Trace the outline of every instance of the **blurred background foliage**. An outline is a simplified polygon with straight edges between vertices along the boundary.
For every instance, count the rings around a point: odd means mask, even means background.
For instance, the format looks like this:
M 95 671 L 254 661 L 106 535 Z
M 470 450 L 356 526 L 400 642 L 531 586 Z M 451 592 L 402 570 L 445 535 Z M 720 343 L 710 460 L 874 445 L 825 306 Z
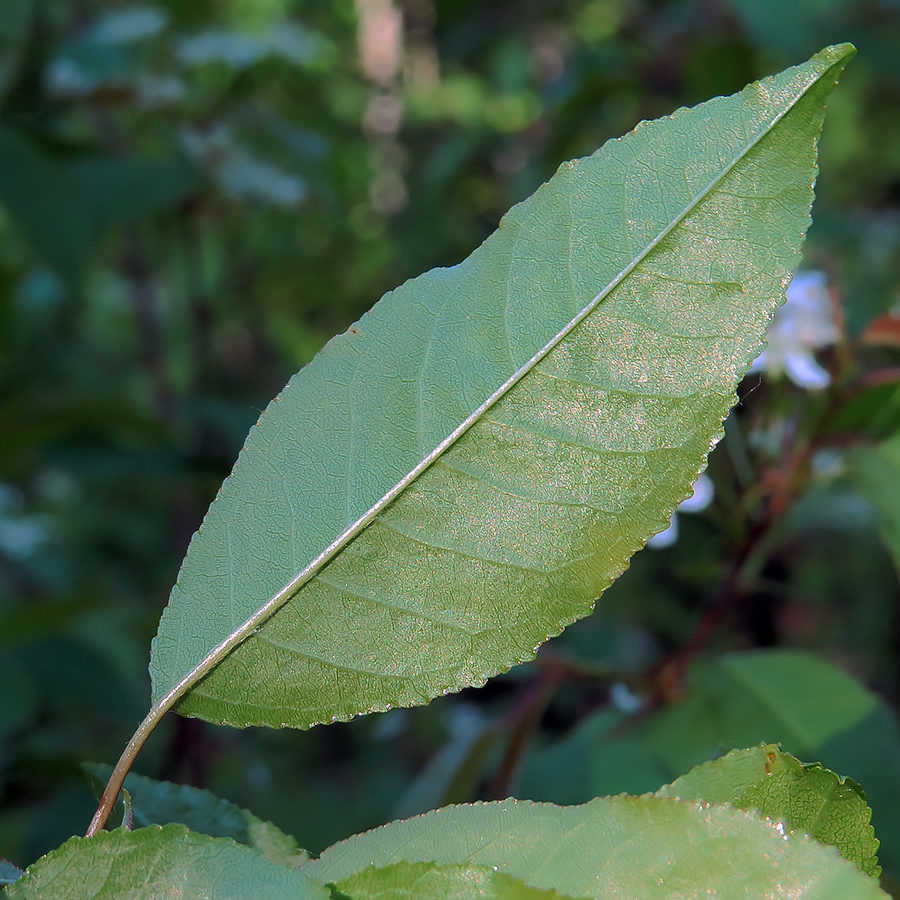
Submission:
M 765 373 L 750 375 L 709 469 L 715 500 L 702 514 L 680 517 L 678 541 L 642 552 L 591 616 L 542 649 L 537 661 L 456 697 L 304 733 L 222 729 L 170 716 L 140 757 L 138 772 L 207 787 L 283 827 L 314 853 L 348 834 L 447 802 L 508 795 L 575 803 L 602 793 L 650 790 L 729 747 L 781 740 L 786 750 L 858 778 L 870 794 L 889 889 L 900 875 L 900 751 L 895 711 L 900 699 L 897 563 L 900 553 L 900 380 L 900 118 L 900 2 L 896 0 L 491 0 L 161 0 L 141 5 L 98 0 L 4 0 L 0 22 L 0 854 L 23 866 L 87 826 L 94 803 L 81 761 L 113 762 L 148 706 L 148 647 L 184 550 L 260 410 L 333 333 L 344 329 L 388 289 L 433 266 L 458 263 L 565 159 L 584 155 L 633 126 L 799 62 L 827 43 L 852 40 L 860 51 L 833 97 L 821 146 L 821 179 L 804 265 L 827 278 L 837 336 L 817 355 L 829 385 L 813 391 Z

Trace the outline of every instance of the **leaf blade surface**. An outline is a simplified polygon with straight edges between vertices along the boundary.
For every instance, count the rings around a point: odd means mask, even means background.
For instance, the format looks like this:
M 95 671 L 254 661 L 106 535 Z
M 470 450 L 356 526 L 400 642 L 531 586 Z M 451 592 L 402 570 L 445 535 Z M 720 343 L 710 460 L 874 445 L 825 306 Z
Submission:
M 533 887 L 602 900 L 634 896 L 650 900 L 714 895 L 724 900 L 755 896 L 789 896 L 811 900 L 866 900 L 886 897 L 876 883 L 835 851 L 798 834 L 785 836 L 758 815 L 730 808 L 654 797 L 622 797 L 599 798 L 582 806 L 564 807 L 513 800 L 449 807 L 407 820 L 395 822 L 334 845 L 302 869 L 311 877 L 325 882 L 340 881 L 369 866 L 385 867 L 401 860 L 456 865 L 494 866 Z
M 222 723 L 306 726 L 426 700 L 483 680 L 533 655 L 536 646 L 591 609 L 594 601 L 686 494 L 720 432 L 738 379 L 757 353 L 769 318 L 795 266 L 809 214 L 823 101 L 853 49 L 845 45 L 734 95 L 643 125 L 584 160 L 567 163 L 533 197 L 511 210 L 496 233 L 458 267 L 428 273 L 389 294 L 296 376 L 262 416 L 189 549 L 154 643 L 151 665 L 155 705 L 179 699 L 178 711 Z
M 335 885 L 342 894 L 357 900 L 406 900 L 412 896 L 421 900 L 566 900 L 554 891 L 548 891 L 526 886 L 522 881 L 497 871 L 492 867 L 466 865 L 442 866 L 432 863 L 416 863 L 401 862 L 381 868 L 369 867 L 344 879 Z
M 309 854 L 298 846 L 295 840 L 272 823 L 261 819 L 249 811 L 206 790 L 187 785 L 157 780 L 131 772 L 125 780 L 124 787 L 130 794 L 133 805 L 133 819 L 135 828 L 174 823 L 184 825 L 192 831 L 213 837 L 228 837 L 255 850 L 268 861 L 274 864 L 295 867 L 309 859 Z M 97 778 L 102 786 L 109 778 L 113 767 L 104 764 L 82 763 L 82 769 Z
M 271 863 L 249 848 L 228 839 L 196 834 L 178 824 L 127 831 L 120 829 L 86 838 L 73 838 L 32 865 L 3 895 L 11 900 L 54 900 L 65 897 L 69 900 L 155 900 L 162 897 L 201 897 L 216 900 L 328 900 L 329 891 L 299 871 Z
M 854 863 L 866 874 L 876 878 L 882 873 L 877 858 L 879 842 L 870 823 L 872 814 L 862 788 L 851 779 L 843 778 L 818 763 L 804 764 L 789 754 L 781 752 L 777 745 L 770 744 L 744 750 L 734 750 L 716 760 L 703 763 L 675 781 L 659 789 L 654 796 L 699 800 L 712 803 L 729 803 L 740 809 L 753 810 L 774 821 L 780 821 L 793 831 L 801 832 L 822 843 L 836 847 L 844 858 Z

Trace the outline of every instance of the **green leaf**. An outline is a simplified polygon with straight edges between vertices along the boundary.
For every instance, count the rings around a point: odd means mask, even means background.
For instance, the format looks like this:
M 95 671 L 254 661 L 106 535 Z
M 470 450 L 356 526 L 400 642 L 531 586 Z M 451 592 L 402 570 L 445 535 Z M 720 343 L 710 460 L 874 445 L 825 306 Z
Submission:
M 657 796 L 700 800 L 712 803 L 730 803 L 742 809 L 755 810 L 762 815 L 785 824 L 789 829 L 804 833 L 822 843 L 837 847 L 841 854 L 869 875 L 877 878 L 881 873 L 876 854 L 879 843 L 870 822 L 872 813 L 862 789 L 851 779 L 842 778 L 817 763 L 805 764 L 771 744 L 745 750 L 736 750 L 717 760 L 705 763 L 658 791 Z
M 815 35 L 833 24 L 835 16 L 840 14 L 844 7 L 839 0 L 793 0 L 789 3 L 780 3 L 776 0 L 729 0 L 727 5 L 731 6 L 748 35 L 756 44 L 770 52 L 775 48 L 789 55 L 802 53 L 811 46 L 816 46 Z
M 0 741 L 5 739 L 28 723 L 37 711 L 37 700 L 36 691 L 26 668 L 4 655 L 0 655 L 0 682 L 3 686 L 0 696 Z
M 900 570 L 900 432 L 875 447 L 855 447 L 847 454 L 851 473 L 860 491 L 878 513 L 882 540 L 892 556 L 896 567 Z
M 338 882 L 335 886 L 340 892 L 353 900 L 407 900 L 412 897 L 418 900 L 519 900 L 549 900 L 560 897 L 559 893 L 529 887 L 520 880 L 486 866 L 460 865 L 439 865 L 429 862 L 416 863 L 401 862 L 381 868 L 369 867 Z
M 603 712 L 584 721 L 566 741 L 531 754 L 524 769 L 528 776 L 518 794 L 537 800 L 583 802 L 597 795 L 655 790 L 659 785 L 732 748 L 775 741 L 798 758 L 815 759 L 865 785 L 875 830 L 881 840 L 880 859 L 889 873 L 900 869 L 896 848 L 900 846 L 900 737 L 896 715 L 886 703 L 845 672 L 812 654 L 794 651 L 774 650 L 732 654 L 698 661 L 690 670 L 683 700 L 630 722 Z M 549 791 L 536 774 L 542 767 L 554 775 Z M 563 785 L 559 771 L 580 773 L 580 790 L 576 778 Z
M 189 548 L 152 650 L 154 717 L 178 701 L 180 712 L 223 723 L 307 726 L 407 704 L 472 685 L 533 656 L 536 646 L 591 609 L 595 600 L 686 495 L 720 433 L 737 381 L 761 347 L 762 334 L 795 266 L 809 217 L 816 145 L 826 97 L 853 50 L 845 45 L 826 49 L 808 63 L 722 98 L 641 126 L 588 158 L 564 164 L 553 179 L 504 218 L 498 231 L 460 265 L 430 272 L 392 292 L 303 369 L 263 414 Z
M 635 897 L 644 900 L 706 896 L 712 893 L 720 900 L 784 895 L 805 900 L 862 900 L 886 897 L 875 882 L 831 849 L 800 835 L 786 835 L 758 816 L 726 806 L 714 806 L 662 798 L 622 796 L 598 799 L 576 808 L 511 800 L 446 808 L 412 819 L 393 823 L 335 845 L 304 867 L 306 874 L 325 882 L 339 882 L 372 865 L 380 868 L 401 861 L 464 865 L 494 866 L 529 885 L 574 896 L 605 898 Z
M 568 805 L 583 803 L 595 797 L 618 793 L 639 794 L 652 792 L 673 776 L 662 760 L 640 741 L 631 739 L 627 733 L 626 715 L 616 708 L 608 707 L 584 719 L 563 738 L 546 746 L 532 748 L 524 761 L 515 792 L 517 797 Z
M 0 201 L 28 238 L 39 255 L 64 278 L 75 282 L 79 276 L 94 239 L 89 204 L 79 191 L 69 171 L 21 130 L 0 123 Z
M 692 669 L 684 702 L 668 707 L 642 730 L 642 740 L 669 763 L 672 772 L 687 771 L 718 747 L 747 746 L 758 742 L 780 743 L 800 758 L 821 758 L 821 750 L 830 740 L 862 723 L 878 707 L 878 698 L 855 679 L 815 655 L 798 651 L 777 650 L 725 655 L 715 660 L 701 661 Z
M 216 837 L 227 837 L 253 848 L 271 863 L 295 867 L 309 859 L 308 853 L 299 848 L 295 840 L 272 823 L 261 820 L 250 812 L 208 791 L 188 786 L 159 781 L 130 772 L 123 787 L 132 794 L 134 826 L 140 828 L 155 824 L 179 823 L 196 832 Z M 101 786 L 108 780 L 113 767 L 104 764 L 84 763 L 81 767 L 99 780 Z
M 70 281 L 77 281 L 98 238 L 107 228 L 131 222 L 175 204 L 200 189 L 202 182 L 199 172 L 182 156 L 161 159 L 88 155 L 71 158 L 56 156 L 22 130 L 0 124 L 0 200 L 30 241 L 36 251 L 59 275 Z
M 19 868 L 5 859 L 0 858 L 0 887 L 12 884 L 20 878 L 23 873 Z
M 758 784 L 769 774 L 785 764 L 781 759 L 788 754 L 781 754 L 776 744 L 762 744 L 756 747 L 731 751 L 724 756 L 695 766 L 691 771 L 659 789 L 655 795 L 660 797 L 699 800 L 711 803 L 730 803 L 736 805 L 739 797 L 748 789 Z
M 14 82 L 19 72 L 26 49 L 26 40 L 34 11 L 34 0 L 5 0 L 3 7 L 3 14 L 0 18 L 0 98 L 1 100 Z
M 19 880 L 5 890 L 8 900 L 154 900 L 164 897 L 201 897 L 210 900 L 328 900 L 328 890 L 299 871 L 271 864 L 250 849 L 227 839 L 194 834 L 178 824 L 130 831 L 102 832 L 92 838 L 73 838 L 32 865 Z
M 75 160 L 69 166 L 74 183 L 90 205 L 95 228 L 98 233 L 109 227 L 136 221 L 143 217 L 173 206 L 199 190 L 203 184 L 200 172 L 181 155 L 158 159 L 133 156 L 119 157 L 97 155 Z

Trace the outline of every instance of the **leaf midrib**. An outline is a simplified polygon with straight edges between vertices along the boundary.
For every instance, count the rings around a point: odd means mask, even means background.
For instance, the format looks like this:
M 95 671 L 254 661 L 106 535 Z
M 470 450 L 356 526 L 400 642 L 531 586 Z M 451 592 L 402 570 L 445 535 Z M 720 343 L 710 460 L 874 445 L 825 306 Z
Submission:
M 402 495 L 435 461 L 439 459 L 521 380 L 528 374 L 564 340 L 694 211 L 701 205 L 716 188 L 796 106 L 819 81 L 841 62 L 837 58 L 825 71 L 812 75 L 803 89 L 751 140 L 734 157 L 634 259 L 625 267 L 575 316 L 552 338 L 516 371 L 426 456 L 362 515 L 351 524 L 300 572 L 241 625 L 209 652 L 160 699 L 155 702 L 146 720 L 161 716 L 200 680 L 208 674 L 225 658 L 302 589 L 322 568 L 339 554 L 343 548 L 353 540 L 388 506 Z

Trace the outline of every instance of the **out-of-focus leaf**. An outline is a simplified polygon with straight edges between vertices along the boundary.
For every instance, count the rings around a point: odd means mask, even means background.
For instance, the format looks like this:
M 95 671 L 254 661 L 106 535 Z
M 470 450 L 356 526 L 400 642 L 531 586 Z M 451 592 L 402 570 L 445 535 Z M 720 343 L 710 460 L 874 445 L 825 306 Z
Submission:
M 843 4 L 838 0 L 795 0 L 787 5 L 776 0 L 729 0 L 729 5 L 733 7 L 753 40 L 760 46 L 777 47 L 782 53 L 793 55 L 806 53 L 815 45 L 820 30 Z
M 96 42 L 117 44 L 141 41 L 155 37 L 168 26 L 169 14 L 157 6 L 135 6 L 106 11 L 90 30 L 89 37 Z
M 155 824 L 179 823 L 196 832 L 216 837 L 228 837 L 253 848 L 271 863 L 296 867 L 309 859 L 309 855 L 297 845 L 296 841 L 273 824 L 260 819 L 248 811 L 206 790 L 155 780 L 131 772 L 124 783 L 132 798 L 134 826 L 140 828 Z M 108 780 L 112 767 L 104 764 L 84 763 L 82 768 L 97 779 L 101 787 Z
M 877 863 L 878 840 L 870 823 L 871 812 L 862 789 L 851 779 L 845 779 L 816 763 L 804 764 L 770 744 L 744 750 L 734 750 L 717 760 L 705 763 L 656 792 L 657 796 L 700 800 L 712 803 L 730 803 L 739 808 L 755 810 L 771 820 L 784 823 L 791 830 L 804 833 L 822 843 L 837 847 L 843 856 L 871 876 L 879 877 L 881 870 Z
M 892 436 L 900 427 L 900 386 L 892 382 L 865 389 L 849 398 L 847 402 L 842 405 L 828 425 L 830 431 L 837 434 L 853 432 L 864 435 L 873 440 L 883 440 Z M 855 451 L 855 447 L 850 454 L 851 461 Z
M 171 207 L 200 189 L 203 184 L 201 173 L 183 157 L 168 158 L 110 157 L 93 156 L 74 161 L 70 165 L 73 181 L 90 206 L 95 228 L 99 231 L 108 227 L 135 221 L 160 210 Z
M 598 799 L 574 808 L 510 800 L 496 803 L 449 807 L 409 820 L 396 822 L 336 844 L 302 870 L 325 882 L 340 881 L 370 866 L 383 867 L 401 861 L 494 866 L 534 887 L 556 890 L 567 895 L 597 898 L 639 897 L 643 900 L 705 896 L 712 892 L 721 900 L 751 896 L 788 896 L 810 900 L 859 900 L 885 897 L 878 884 L 832 850 L 800 835 L 783 835 L 772 823 L 737 809 L 659 798 L 624 796 Z
M 641 741 L 614 731 L 627 717 L 616 709 L 605 709 L 580 723 L 570 734 L 550 745 L 534 749 L 525 759 L 515 792 L 516 796 L 564 804 L 582 803 L 596 796 L 618 793 L 640 794 L 655 791 L 660 784 L 672 777 L 669 768 Z
M 729 654 L 712 661 L 700 663 L 691 672 L 685 701 L 666 708 L 644 732 L 644 738 L 658 753 L 675 729 L 684 729 L 681 741 L 664 754 L 676 773 L 688 770 L 699 761 L 695 757 L 697 746 L 716 747 L 725 743 L 739 747 L 761 742 L 780 743 L 800 758 L 817 758 L 822 747 L 833 737 L 852 728 L 865 719 L 878 706 L 878 698 L 855 679 L 813 654 L 791 651 L 763 651 L 750 653 Z
M 6 889 L 9 900 L 120 900 L 156 900 L 163 897 L 202 897 L 211 900 L 328 900 L 330 892 L 298 870 L 270 863 L 252 850 L 226 838 L 213 838 L 191 832 L 178 824 L 130 831 L 119 829 L 89 838 L 73 838 L 29 867 L 21 878 Z
M 866 874 L 877 878 L 881 872 L 876 855 L 879 843 L 870 824 L 872 814 L 863 791 L 852 779 L 841 778 L 835 773 L 817 764 L 802 765 L 792 757 L 782 754 L 778 762 L 784 770 L 778 772 L 776 768 L 758 784 L 750 787 L 737 798 L 735 805 L 745 809 L 754 809 L 770 819 L 783 822 L 793 830 L 802 832 L 823 843 L 837 847 L 843 857 L 855 863 Z
M 774 744 L 762 744 L 753 748 L 733 750 L 718 759 L 708 761 L 694 767 L 691 771 L 656 791 L 656 796 L 688 800 L 694 799 L 712 803 L 730 803 L 734 805 L 739 797 L 749 788 L 760 783 L 765 777 L 775 770 L 776 765 L 783 766 L 779 758 L 784 756 Z
M 237 199 L 291 208 L 298 205 L 306 198 L 307 190 L 304 180 L 255 155 L 250 149 L 235 138 L 230 127 L 225 124 L 206 130 L 185 128 L 182 132 L 182 142 L 192 157 L 209 170 L 225 194 Z
M 21 131 L 0 123 L 0 201 L 26 235 L 38 254 L 64 278 L 75 281 L 80 273 L 94 238 L 89 205 L 78 189 L 70 172 Z
M 61 54 L 48 63 L 45 80 L 50 93 L 62 98 L 83 98 L 102 90 L 115 94 L 128 91 L 138 76 L 140 65 L 140 58 L 133 48 L 121 43 L 103 42 L 86 39 L 73 41 L 66 44 Z
M 202 183 L 200 174 L 187 160 L 178 158 L 161 159 L 89 156 L 66 159 L 56 158 L 25 134 L 9 126 L 0 124 L 0 200 L 27 236 L 39 255 L 62 276 L 71 281 L 77 279 L 96 240 L 106 228 L 130 222 L 175 204 L 199 189 Z
M 450 736 L 445 745 L 418 774 L 393 809 L 393 818 L 405 818 L 456 802 L 463 802 L 471 797 L 483 773 L 485 758 L 501 739 L 502 733 L 497 729 L 491 728 L 488 720 L 464 705 L 452 710 L 449 722 Z
M 799 241 L 808 223 L 815 149 L 825 98 L 852 52 L 848 45 L 827 49 L 807 63 L 742 91 L 640 127 L 586 159 L 565 164 L 552 181 L 507 215 L 498 231 L 461 265 L 422 276 L 390 294 L 295 377 L 264 413 L 190 546 L 151 652 L 154 704 L 220 722 L 305 726 L 412 703 L 482 681 L 533 654 L 535 646 L 586 612 L 648 536 L 661 529 L 700 471 L 734 397 L 734 384 L 756 354 L 767 320 L 798 259 Z
M 23 873 L 23 871 L 7 860 L 0 858 L 0 887 L 14 883 Z
M 605 711 L 581 724 L 577 732 L 560 744 L 568 749 L 568 769 L 575 767 L 587 777 L 580 789 L 595 796 L 599 794 L 655 790 L 661 781 L 669 780 L 721 751 L 765 741 L 782 742 L 798 755 L 815 758 L 827 739 L 855 726 L 875 709 L 879 700 L 854 679 L 812 654 L 781 651 L 727 655 L 712 661 L 700 661 L 691 671 L 685 698 L 631 727 L 621 727 L 623 715 Z M 563 752 L 553 747 L 538 752 L 525 769 L 548 767 L 552 753 Z M 539 800 L 540 778 L 529 778 L 529 795 Z M 579 764 L 575 758 L 584 753 L 586 758 Z
M 0 99 L 5 94 L 6 90 L 17 75 L 33 13 L 33 0 L 5 0 L 0 17 Z
M 24 667 L 0 655 L 0 729 L 0 740 L 23 726 L 32 716 L 36 707 L 36 696 L 33 684 Z
M 900 571 L 900 431 L 874 447 L 854 447 L 848 456 L 852 476 L 864 497 L 876 510 L 879 516 L 881 536 L 897 567 Z
M 338 882 L 335 886 L 341 893 L 356 900 L 406 900 L 411 897 L 420 900 L 503 900 L 551 900 L 562 896 L 553 890 L 544 890 L 527 886 L 522 881 L 488 866 L 462 865 L 440 865 L 429 862 L 414 863 L 400 862 L 381 868 L 369 867 Z
M 184 66 L 197 66 L 212 62 L 222 62 L 239 70 L 249 67 L 269 56 L 278 56 L 297 66 L 309 66 L 328 58 L 332 51 L 329 41 L 321 34 L 295 22 L 285 21 L 272 26 L 265 34 L 252 34 L 239 31 L 214 29 L 181 39 L 176 53 Z

